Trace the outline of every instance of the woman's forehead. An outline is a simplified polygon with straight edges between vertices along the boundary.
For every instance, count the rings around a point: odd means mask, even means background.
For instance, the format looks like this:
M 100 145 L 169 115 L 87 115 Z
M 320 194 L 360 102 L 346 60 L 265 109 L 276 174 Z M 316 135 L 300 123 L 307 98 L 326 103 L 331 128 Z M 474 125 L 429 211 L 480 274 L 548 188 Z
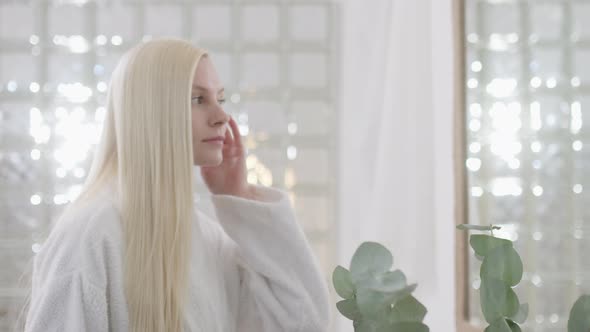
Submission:
M 213 86 L 214 87 L 208 87 L 200 85 L 193 84 L 192 88 L 194 92 L 195 91 L 210 91 L 214 92 L 217 91 L 217 93 L 225 92 L 224 91 L 224 87 L 221 87 L 217 89 Z
M 202 57 L 199 62 L 195 71 L 193 82 L 193 90 L 209 90 L 215 92 L 221 92 L 223 88 L 219 80 L 217 73 L 213 64 L 209 59 L 209 57 Z

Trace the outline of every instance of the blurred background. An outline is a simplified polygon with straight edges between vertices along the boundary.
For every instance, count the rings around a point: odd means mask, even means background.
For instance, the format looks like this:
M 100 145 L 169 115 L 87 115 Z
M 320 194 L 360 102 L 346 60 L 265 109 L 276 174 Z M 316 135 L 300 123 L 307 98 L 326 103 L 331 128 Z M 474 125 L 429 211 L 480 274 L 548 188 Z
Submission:
M 587 121 L 590 101 L 590 1 L 489 1 L 467 0 L 465 13 L 466 71 L 466 112 L 465 116 L 467 187 L 469 222 L 483 224 L 501 224 L 503 228 L 498 235 L 514 241 L 525 265 L 524 279 L 516 289 L 518 296 L 530 305 L 529 317 L 522 331 L 566 331 L 570 309 L 579 295 L 590 293 L 590 243 L 590 193 L 590 139 Z M 478 324 L 484 321 L 479 305 L 479 261 L 470 258 L 469 297 L 469 312 L 472 322 Z
M 39 249 L 53 222 L 67 203 L 76 197 L 87 174 L 105 114 L 105 101 L 110 75 L 120 56 L 136 43 L 158 37 L 179 37 L 209 49 L 225 87 L 228 101 L 226 110 L 238 120 L 248 148 L 248 178 L 250 182 L 289 189 L 299 217 L 327 274 L 334 261 L 334 239 L 336 178 L 331 175 L 336 163 L 336 82 L 334 78 L 338 61 L 336 32 L 338 15 L 337 5 L 329 2 L 280 3 L 273 1 L 217 1 L 0 1 L 0 201 L 0 330 L 5 331 L 14 318 L 13 308 L 22 301 L 25 290 L 18 282 L 30 259 Z M 201 194 L 197 203 L 211 213 L 205 185 L 199 180 L 194 186 Z
M 420 283 L 417 296 L 431 309 L 426 319 L 434 331 L 454 331 L 454 289 L 452 145 L 453 87 L 453 21 L 451 0 L 391 1 L 315 0 L 0 0 L 0 331 L 7 331 L 26 292 L 26 283 L 19 281 L 50 230 L 50 225 L 70 201 L 75 199 L 87 174 L 105 115 L 105 101 L 110 75 L 121 54 L 137 43 L 159 37 L 181 37 L 209 50 L 226 90 L 226 110 L 236 118 L 248 149 L 248 181 L 288 190 L 295 210 L 321 264 L 327 284 L 331 285 L 331 274 L 337 263 L 348 267 L 353 251 L 365 240 L 378 241 L 391 248 L 396 258 L 395 266 L 404 269 L 410 280 Z M 352 331 L 352 323 L 336 312 L 337 296 L 331 287 L 334 323 L 330 331 Z M 205 185 L 198 178 L 195 183 L 198 203 L 206 212 L 213 214 Z
M 425 321 L 434 332 L 483 330 L 479 304 L 479 265 L 468 251 L 456 253 L 455 223 L 502 224 L 500 236 L 513 240 L 525 263 L 525 276 L 516 291 L 531 307 L 524 331 L 564 331 L 571 306 L 580 293 L 590 293 L 589 228 L 588 200 L 590 156 L 585 145 L 590 143 L 583 118 L 590 101 L 590 0 L 41 0 L 0 0 L 0 331 L 6 331 L 25 292 L 19 280 L 64 206 L 75 198 L 88 171 L 105 113 L 104 107 L 110 74 L 120 56 L 136 43 L 158 37 L 179 37 L 208 49 L 226 90 L 226 109 L 238 122 L 248 148 L 248 181 L 288 190 L 298 218 L 321 264 L 327 283 L 331 284 L 331 273 L 337 264 L 348 267 L 353 252 L 363 240 L 378 241 L 393 251 L 396 266 L 419 285 L 416 296 L 430 309 Z M 213 214 L 205 185 L 196 178 L 197 203 L 208 213 Z M 337 313 L 334 305 L 334 321 L 331 331 L 352 331 L 352 324 Z M 330 286 L 334 304 L 339 298 Z M 466 220 L 457 219 L 465 210 Z

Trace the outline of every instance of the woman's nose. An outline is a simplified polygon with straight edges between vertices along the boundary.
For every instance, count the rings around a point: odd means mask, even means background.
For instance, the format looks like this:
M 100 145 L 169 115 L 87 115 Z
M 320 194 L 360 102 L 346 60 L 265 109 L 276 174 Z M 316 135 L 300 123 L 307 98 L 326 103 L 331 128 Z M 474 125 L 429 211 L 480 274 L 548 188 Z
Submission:
M 213 126 L 217 126 L 226 124 L 229 120 L 229 116 L 223 109 L 220 105 L 216 105 L 213 113 L 211 117 L 211 123 Z

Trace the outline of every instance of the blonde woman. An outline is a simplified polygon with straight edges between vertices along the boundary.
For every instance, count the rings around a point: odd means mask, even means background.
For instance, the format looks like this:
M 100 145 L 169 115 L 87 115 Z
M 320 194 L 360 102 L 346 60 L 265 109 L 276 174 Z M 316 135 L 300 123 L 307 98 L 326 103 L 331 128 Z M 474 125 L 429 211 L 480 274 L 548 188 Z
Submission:
M 33 264 L 32 291 L 25 326 L 25 331 L 139 331 L 205 331 L 291 331 L 310 332 L 327 330 L 330 314 L 327 289 L 308 244 L 296 221 L 286 193 L 278 189 L 249 184 L 246 180 L 245 151 L 236 123 L 222 108 L 223 89 L 207 51 L 180 40 L 162 39 L 140 44 L 126 53 L 113 72 L 109 90 L 107 114 L 100 143 L 82 194 L 68 208 L 52 230 Z M 193 165 L 199 165 L 203 179 L 211 192 L 217 220 L 212 220 L 193 206 Z

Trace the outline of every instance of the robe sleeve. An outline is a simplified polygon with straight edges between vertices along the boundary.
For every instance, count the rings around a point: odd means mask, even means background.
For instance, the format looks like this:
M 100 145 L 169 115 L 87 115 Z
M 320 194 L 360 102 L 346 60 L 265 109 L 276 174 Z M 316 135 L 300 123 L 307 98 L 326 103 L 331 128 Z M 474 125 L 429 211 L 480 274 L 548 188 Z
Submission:
M 30 304 L 25 327 L 25 332 L 75 331 L 81 332 L 88 331 L 109 331 L 106 293 L 100 288 L 88 281 L 80 271 L 75 271 L 55 278 L 50 276 L 46 279 L 40 279 L 40 275 L 33 281 L 33 285 Z
M 256 331 L 277 332 L 315 332 L 326 331 L 330 323 L 330 311 L 328 290 L 319 268 L 319 264 L 313 254 L 301 228 L 298 224 L 286 192 L 278 189 L 255 185 L 256 200 L 227 195 L 213 195 L 212 199 L 219 222 L 231 239 L 223 250 L 232 251 L 229 256 L 234 257 L 240 276 L 240 295 L 237 319 L 238 330 L 252 332 Z

